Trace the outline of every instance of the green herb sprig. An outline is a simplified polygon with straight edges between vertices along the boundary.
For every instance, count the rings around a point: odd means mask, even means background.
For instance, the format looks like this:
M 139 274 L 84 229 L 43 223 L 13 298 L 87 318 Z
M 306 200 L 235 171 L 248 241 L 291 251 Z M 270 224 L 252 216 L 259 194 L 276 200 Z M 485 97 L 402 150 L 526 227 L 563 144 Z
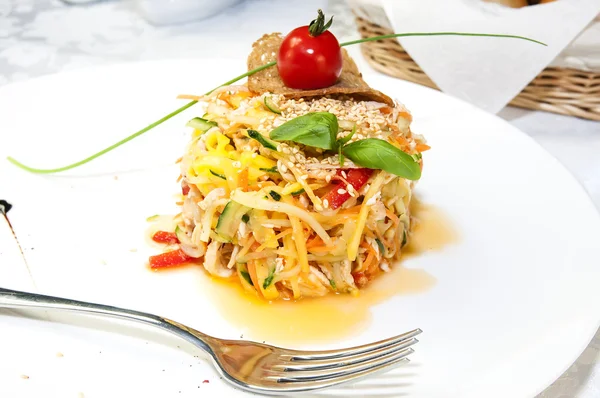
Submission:
M 193 100 L 140 130 L 110 146 L 86 158 L 71 164 L 62 167 L 46 169 L 30 167 L 9 156 L 6 158 L 9 162 L 18 167 L 29 172 L 39 174 L 50 174 L 57 173 L 69 170 L 85 164 L 123 145 L 137 137 L 142 135 L 196 104 L 199 101 Z M 506 38 L 522 40 L 528 41 L 545 46 L 548 46 L 540 41 L 525 37 L 516 35 L 496 34 L 461 32 L 408 32 L 377 36 L 345 42 L 340 44 L 341 47 L 367 42 L 401 37 L 432 36 L 457 36 Z M 204 94 L 208 95 L 218 88 L 232 84 L 244 78 L 276 65 L 276 60 L 248 71 L 222 84 Z

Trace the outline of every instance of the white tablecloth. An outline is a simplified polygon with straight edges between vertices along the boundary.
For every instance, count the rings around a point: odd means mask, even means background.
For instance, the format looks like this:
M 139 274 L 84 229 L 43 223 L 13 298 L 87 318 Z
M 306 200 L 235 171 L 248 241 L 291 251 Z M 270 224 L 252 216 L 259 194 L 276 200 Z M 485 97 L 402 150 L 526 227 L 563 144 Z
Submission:
M 317 8 L 324 8 L 336 16 L 334 31 L 340 39 L 358 38 L 352 16 L 344 0 L 248 0 L 210 19 L 184 25 L 159 28 L 150 25 L 137 15 L 130 0 L 104 1 L 88 5 L 68 6 L 58 0 L 0 0 L 0 85 L 46 74 L 94 65 L 131 61 L 168 58 L 237 57 L 247 53 L 252 42 L 267 30 L 285 32 L 312 19 Z M 600 209 L 600 123 L 546 113 L 507 108 L 501 112 L 500 116 L 530 135 L 564 164 L 586 188 Z M 571 397 L 588 398 L 600 396 L 600 331 L 585 351 L 566 373 L 540 396 L 547 398 Z M 350 50 L 362 70 L 371 69 L 355 47 Z

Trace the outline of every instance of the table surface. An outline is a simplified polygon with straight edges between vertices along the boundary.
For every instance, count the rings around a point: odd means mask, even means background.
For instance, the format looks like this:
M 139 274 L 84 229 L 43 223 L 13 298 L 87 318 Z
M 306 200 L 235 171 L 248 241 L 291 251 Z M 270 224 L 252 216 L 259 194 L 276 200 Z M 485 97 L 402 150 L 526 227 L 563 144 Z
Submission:
M 139 16 L 132 1 L 118 0 L 97 2 L 89 5 L 69 6 L 57 0 L 0 0 L 0 85 L 58 72 L 90 66 L 152 59 L 214 57 L 239 58 L 239 54 L 246 54 L 252 42 L 264 32 L 265 26 L 269 26 L 268 30 L 285 32 L 312 19 L 317 8 L 322 8 L 336 16 L 333 32 L 341 39 L 346 40 L 358 37 L 351 12 L 343 0 L 247 0 L 209 19 L 181 25 L 158 27 L 149 24 Z M 542 112 L 530 111 L 509 107 L 499 112 L 500 116 L 532 137 L 566 166 L 587 190 L 598 208 L 600 206 L 600 123 Z M 581 356 L 559 379 L 539 396 L 546 398 L 572 397 L 587 398 L 600 397 L 600 330 Z M 372 70 L 355 46 L 349 50 L 362 70 Z

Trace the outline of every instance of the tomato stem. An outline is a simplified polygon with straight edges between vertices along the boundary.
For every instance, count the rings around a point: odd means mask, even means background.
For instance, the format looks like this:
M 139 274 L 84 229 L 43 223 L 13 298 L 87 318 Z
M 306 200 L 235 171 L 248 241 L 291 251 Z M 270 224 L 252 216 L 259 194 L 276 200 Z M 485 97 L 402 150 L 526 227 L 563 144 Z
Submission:
M 309 33 L 312 37 L 316 37 L 320 35 L 326 31 L 331 27 L 333 20 L 332 16 L 329 21 L 325 24 L 325 17 L 323 11 L 320 9 L 318 9 L 318 15 L 316 19 L 310 22 L 309 27 Z

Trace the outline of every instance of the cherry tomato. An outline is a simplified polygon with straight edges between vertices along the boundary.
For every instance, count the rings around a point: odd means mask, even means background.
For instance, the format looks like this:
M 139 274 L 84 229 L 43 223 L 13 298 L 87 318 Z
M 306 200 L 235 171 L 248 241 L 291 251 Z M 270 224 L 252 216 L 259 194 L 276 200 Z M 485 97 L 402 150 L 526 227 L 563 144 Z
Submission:
M 374 170 L 363 168 L 358 169 L 350 169 L 345 171 L 347 178 L 344 179 L 352 186 L 356 192 L 364 186 L 371 176 Z M 332 188 L 322 199 L 328 201 L 328 208 L 336 210 L 352 196 L 348 193 L 348 187 L 345 183 L 344 193 L 339 193 L 342 184 L 333 184 Z M 342 176 L 342 170 L 338 170 L 337 175 Z
M 188 194 L 190 190 L 190 186 L 187 185 L 182 183 L 182 194 L 185 195 L 183 196 L 188 195 Z
M 175 250 L 167 252 L 157 255 L 149 257 L 149 261 L 150 267 L 154 269 L 170 267 L 176 266 L 191 262 L 196 259 L 189 256 L 180 249 Z
M 163 231 L 158 231 L 152 236 L 152 240 L 158 243 L 174 244 L 179 243 L 179 241 L 175 233 Z
M 284 38 L 277 55 L 277 65 L 280 76 L 287 87 L 306 90 L 324 88 L 335 84 L 342 71 L 342 51 L 338 41 L 332 33 L 326 30 L 332 22 L 330 21 L 325 25 L 323 13 L 319 9 L 319 17 L 307 26 L 302 26 L 293 30 Z

